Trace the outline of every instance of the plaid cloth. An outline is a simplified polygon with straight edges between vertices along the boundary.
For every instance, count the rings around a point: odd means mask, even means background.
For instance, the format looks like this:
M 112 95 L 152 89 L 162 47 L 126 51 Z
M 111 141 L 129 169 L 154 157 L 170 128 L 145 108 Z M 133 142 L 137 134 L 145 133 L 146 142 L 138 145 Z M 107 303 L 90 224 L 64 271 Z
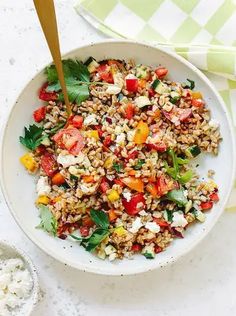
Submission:
M 223 98 L 231 115 L 235 128 L 236 126 L 236 111 L 234 110 L 236 99 L 236 35 L 235 31 L 236 25 L 236 0 L 135 0 L 80 0 L 76 7 L 78 13 L 96 28 L 113 38 L 127 38 L 150 42 L 158 45 L 167 50 L 174 50 L 204 72 L 207 76 L 214 84 Z M 227 209 L 236 210 L 236 182 Z

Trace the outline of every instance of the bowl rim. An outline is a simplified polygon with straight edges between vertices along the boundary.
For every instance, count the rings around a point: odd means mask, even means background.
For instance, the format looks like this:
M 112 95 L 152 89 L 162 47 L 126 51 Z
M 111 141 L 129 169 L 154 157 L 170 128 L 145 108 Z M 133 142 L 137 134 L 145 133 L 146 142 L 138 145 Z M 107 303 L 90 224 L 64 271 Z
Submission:
M 0 248 L 5 247 L 9 248 L 15 252 L 17 257 L 17 255 L 22 258 L 29 267 L 29 271 L 31 275 L 33 283 L 33 286 L 31 294 L 29 297 L 30 303 L 31 301 L 30 308 L 28 311 L 28 314 L 25 314 L 25 316 L 30 316 L 39 302 L 40 298 L 40 290 L 39 279 L 38 275 L 37 270 L 32 260 L 28 254 L 23 250 L 14 244 L 4 239 L 0 239 Z
M 232 147 L 232 171 L 227 192 L 221 200 L 221 209 L 211 222 L 207 226 L 202 234 L 185 248 L 181 253 L 177 253 L 169 260 L 162 263 L 161 265 L 155 260 L 151 266 L 147 267 L 144 265 L 140 265 L 133 271 L 130 270 L 117 273 L 115 268 L 113 271 L 108 271 L 104 268 L 92 266 L 89 264 L 83 264 L 79 262 L 74 263 L 62 256 L 61 256 L 56 252 L 49 251 L 46 245 L 42 244 L 36 237 L 29 232 L 23 229 L 20 223 L 21 222 L 11 205 L 7 190 L 5 186 L 3 167 L 3 148 L 4 148 L 6 132 L 9 120 L 18 101 L 25 90 L 27 89 L 31 82 L 40 73 L 45 69 L 45 67 L 51 64 L 52 60 L 39 69 L 31 78 L 18 95 L 5 120 L 2 130 L 0 142 L 1 142 L 0 151 L 0 184 L 3 194 L 4 199 L 11 214 L 20 228 L 33 243 L 43 251 L 55 259 L 74 268 L 87 272 L 104 275 L 122 276 L 127 275 L 134 275 L 154 270 L 155 269 L 164 267 L 178 260 L 184 256 L 204 239 L 214 226 L 223 212 L 230 195 L 233 185 L 235 176 L 236 164 L 236 148 L 234 138 L 234 131 L 232 121 L 229 115 L 229 113 L 223 100 L 219 93 L 209 79 L 195 66 L 181 56 L 174 52 L 167 51 L 161 47 L 150 44 L 145 42 L 133 40 L 126 40 L 106 39 L 100 41 L 92 42 L 78 47 L 62 55 L 62 58 L 66 58 L 68 55 L 75 54 L 78 50 L 91 47 L 92 46 L 114 43 L 119 44 L 128 44 L 141 46 L 158 50 L 163 53 L 175 59 L 189 68 L 197 74 L 201 80 L 205 82 L 209 89 L 213 92 L 224 112 L 228 126 L 230 135 L 230 140 Z

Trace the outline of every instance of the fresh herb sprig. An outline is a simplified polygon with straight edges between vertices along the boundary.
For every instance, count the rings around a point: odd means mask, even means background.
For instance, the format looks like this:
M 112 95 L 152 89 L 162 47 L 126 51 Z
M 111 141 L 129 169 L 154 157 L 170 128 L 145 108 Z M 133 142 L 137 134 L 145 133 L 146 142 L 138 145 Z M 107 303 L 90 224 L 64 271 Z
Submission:
M 183 86 L 184 88 L 188 88 L 192 90 L 195 88 L 195 82 L 193 80 L 187 79 L 188 83 L 184 83 Z
M 108 217 L 106 213 L 102 211 L 91 209 L 90 214 L 91 218 L 93 221 L 97 226 L 97 227 L 93 233 L 88 237 L 84 238 L 75 236 L 76 235 L 71 234 L 70 236 L 74 239 L 81 242 L 81 245 L 88 251 L 94 251 L 109 234 L 109 221 Z
M 43 135 L 43 127 L 40 127 L 34 124 L 32 126 L 31 124 L 28 128 L 24 127 L 24 136 L 20 136 L 20 143 L 24 145 L 26 147 L 31 150 L 35 150 L 42 142 L 47 136 L 48 135 Z
M 57 223 L 56 219 L 51 212 L 48 207 L 42 204 L 40 204 L 38 208 L 39 208 L 41 221 L 37 228 L 40 228 L 52 235 L 55 236 L 56 236 L 57 230 Z

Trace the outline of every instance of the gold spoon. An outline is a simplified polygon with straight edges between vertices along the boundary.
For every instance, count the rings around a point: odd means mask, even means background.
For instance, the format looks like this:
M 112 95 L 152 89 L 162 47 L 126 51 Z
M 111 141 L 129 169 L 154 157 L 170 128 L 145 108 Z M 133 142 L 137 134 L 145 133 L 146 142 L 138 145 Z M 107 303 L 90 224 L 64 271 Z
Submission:
M 68 115 L 69 117 L 71 114 L 71 106 L 68 97 L 62 65 L 60 48 L 56 17 L 54 4 L 53 0 L 34 0 L 34 3 L 40 23 L 44 33 L 49 48 L 55 65 L 62 90 L 64 97 L 65 102 Z

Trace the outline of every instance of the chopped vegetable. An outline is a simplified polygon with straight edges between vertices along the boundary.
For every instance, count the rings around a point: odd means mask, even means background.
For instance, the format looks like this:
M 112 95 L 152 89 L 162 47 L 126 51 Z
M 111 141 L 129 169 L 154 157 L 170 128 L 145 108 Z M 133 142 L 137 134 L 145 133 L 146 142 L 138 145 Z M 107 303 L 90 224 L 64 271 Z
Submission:
M 108 83 L 114 83 L 114 81 L 112 73 L 111 74 L 109 65 L 105 64 L 100 64 L 98 68 L 97 66 L 96 72 L 97 71 L 99 75 L 102 80 Z
M 59 172 L 55 174 L 52 178 L 52 184 L 57 185 L 63 185 L 61 184 L 65 183 L 65 179 L 63 175 Z
M 134 142 L 137 144 L 141 144 L 145 143 L 147 138 L 149 134 L 149 128 L 147 124 L 148 123 L 142 122 L 144 121 L 139 121 L 138 125 L 137 125 L 134 137 Z
M 49 204 L 50 199 L 45 195 L 42 195 L 38 197 L 36 201 L 37 206 L 38 205 L 41 204 L 45 205 Z
M 58 97 L 56 93 L 54 92 L 47 92 L 48 83 L 44 84 L 41 88 L 39 92 L 39 99 L 40 99 L 44 101 L 53 101 L 57 100 Z
M 110 188 L 108 181 L 107 182 L 106 178 L 103 178 L 100 185 L 100 191 L 101 189 L 102 193 L 106 193 Z
M 65 129 L 62 129 L 55 134 L 52 138 L 57 144 L 57 146 L 61 148 L 62 149 L 66 149 L 73 155 L 77 155 L 80 153 L 84 146 L 84 139 L 80 132 L 77 128 L 71 128 L 69 127 Z
M 142 166 L 145 162 L 145 160 L 143 159 L 139 159 L 137 164 L 133 167 L 135 170 L 139 170 L 143 167 Z
M 132 103 L 128 103 L 125 108 L 125 117 L 129 120 L 131 120 L 133 118 L 135 111 L 134 105 Z
M 193 158 L 197 156 L 201 153 L 201 149 L 196 145 L 192 146 L 187 149 L 186 149 L 185 153 L 187 157 L 192 158 Z
M 157 76 L 159 79 L 163 79 L 167 74 L 168 73 L 168 69 L 167 69 L 164 67 L 160 67 L 156 69 L 155 72 Z
M 144 96 L 140 96 L 135 99 L 135 104 L 138 108 L 142 108 L 146 106 L 151 105 L 151 102 L 148 97 Z
M 183 174 L 178 177 L 178 181 L 182 184 L 185 184 L 191 180 L 193 176 L 193 171 L 191 170 L 186 171 L 184 174 Z
M 46 107 L 44 106 L 39 108 L 33 112 L 33 115 L 35 122 L 39 123 L 40 121 L 41 123 L 42 119 L 43 121 L 46 115 Z
M 34 124 L 32 125 L 30 125 L 28 129 L 25 126 L 24 129 L 24 137 L 20 136 L 20 143 L 24 145 L 26 147 L 31 150 L 35 150 L 42 142 L 46 135 L 43 135 L 43 128 L 41 127 L 39 127 Z
M 201 92 L 197 91 L 192 91 L 191 94 L 192 98 L 195 99 L 203 99 Z
M 157 186 L 153 183 L 149 183 L 146 185 L 146 189 L 152 196 L 153 197 L 155 198 L 158 197 L 158 191 Z
M 126 235 L 127 233 L 127 232 L 124 228 L 123 226 L 119 226 L 118 228 L 117 226 L 114 230 L 114 233 L 120 237 Z
M 176 203 L 179 206 L 184 206 L 186 205 L 188 201 L 184 193 L 184 190 L 182 189 L 178 189 L 180 190 L 174 189 L 176 190 L 173 190 L 167 193 L 166 197 L 167 199 L 172 201 Z
M 134 252 L 140 252 L 142 250 L 142 246 L 140 244 L 136 243 L 132 245 L 131 250 Z
M 108 212 L 109 221 L 112 222 L 114 222 L 117 218 L 118 217 L 114 210 L 115 209 L 110 209 Z
M 131 216 L 133 216 L 140 212 L 142 210 L 146 208 L 146 204 L 145 199 L 143 193 L 136 193 L 136 195 L 135 193 L 129 201 L 125 200 L 127 199 L 122 199 L 122 202 L 126 212 L 128 214 Z
M 139 192 L 143 192 L 144 190 L 144 185 L 143 181 L 139 178 L 137 178 L 130 176 L 131 177 L 127 177 L 122 179 L 123 183 L 131 189 L 136 191 Z
M 188 83 L 186 83 L 182 86 L 185 88 L 188 88 L 192 90 L 195 88 L 195 82 L 193 80 L 187 79 Z
M 108 194 L 107 197 L 110 202 L 114 202 L 118 200 L 120 197 L 119 193 L 114 189 L 111 189 Z
M 113 168 L 117 171 L 115 172 L 120 173 L 123 167 L 123 165 L 118 163 L 113 163 Z
M 87 137 L 97 139 L 95 140 L 99 140 L 99 134 L 97 130 L 88 130 L 90 131 L 86 131 L 86 133 L 85 133 Z
M 41 158 L 40 164 L 43 170 L 46 174 L 47 176 L 51 177 L 55 174 L 58 169 L 58 166 L 56 161 L 54 155 L 48 152 L 46 152 Z
M 79 115 L 75 115 L 74 117 L 73 115 L 72 121 L 72 125 L 77 128 L 80 129 L 82 127 L 83 123 L 83 117 Z
M 104 229 L 108 229 L 109 225 L 109 219 L 106 213 L 102 211 L 98 210 L 91 209 L 90 214 L 91 218 L 96 225 Z
M 217 193 L 216 192 L 212 192 L 214 193 L 211 193 L 209 197 L 211 201 L 213 201 L 215 203 L 219 201 L 219 197 Z
M 131 74 L 130 74 L 128 75 L 127 75 L 125 79 L 126 85 L 126 89 L 130 92 L 136 92 L 138 89 L 138 81 L 137 77 Z
M 20 161 L 28 171 L 34 173 L 38 169 L 38 165 L 31 153 L 27 153 L 23 155 L 20 159 Z
M 191 104 L 193 107 L 199 108 L 203 108 L 205 105 L 205 104 L 204 100 L 200 99 L 192 99 Z
M 206 202 L 201 202 L 200 206 L 201 210 L 205 210 L 203 211 L 211 209 L 213 206 L 213 202 L 212 201 L 208 201 Z

